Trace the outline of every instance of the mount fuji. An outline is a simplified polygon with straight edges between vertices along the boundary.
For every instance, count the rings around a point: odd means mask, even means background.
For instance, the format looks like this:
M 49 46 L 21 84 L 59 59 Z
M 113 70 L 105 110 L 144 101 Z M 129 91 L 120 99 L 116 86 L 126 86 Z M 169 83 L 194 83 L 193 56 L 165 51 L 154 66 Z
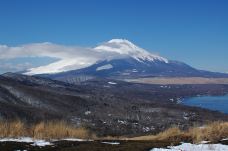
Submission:
M 228 77 L 228 74 L 205 71 L 196 69 L 182 62 L 170 60 L 155 54 L 153 54 L 137 46 L 131 42 L 127 40 L 123 39 L 113 39 L 98 46 L 90 50 L 98 57 L 91 63 L 86 67 L 74 69 L 67 71 L 51 74 L 48 73 L 40 74 L 39 75 L 52 78 L 54 79 L 61 80 L 69 79 L 77 77 L 89 78 L 94 77 L 117 78 L 117 79 L 128 78 L 151 77 L 218 77 Z M 65 64 L 65 66 L 73 66 L 73 64 Z M 78 61 L 76 57 L 75 59 L 74 63 Z

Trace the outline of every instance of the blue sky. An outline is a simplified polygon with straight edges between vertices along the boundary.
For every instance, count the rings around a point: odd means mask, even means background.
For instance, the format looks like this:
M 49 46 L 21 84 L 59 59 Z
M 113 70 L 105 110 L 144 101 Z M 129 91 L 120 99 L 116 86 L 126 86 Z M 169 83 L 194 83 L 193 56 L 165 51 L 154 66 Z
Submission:
M 209 70 L 213 71 L 228 72 L 228 1 L 226 0 L 19 0 L 0 0 L 0 45 L 15 46 L 33 43 L 48 42 L 64 45 L 70 45 L 88 47 L 92 47 L 102 42 L 115 38 L 124 38 L 129 40 L 141 47 L 158 53 L 162 56 L 175 60 L 183 61 L 197 68 Z M 25 62 L 28 67 L 30 63 L 36 66 L 51 62 L 47 58 L 34 61 L 28 58 L 24 58 L 19 60 L 0 59 L 0 72 L 6 72 L 8 68 L 1 68 L 1 64 L 6 63 L 13 65 Z

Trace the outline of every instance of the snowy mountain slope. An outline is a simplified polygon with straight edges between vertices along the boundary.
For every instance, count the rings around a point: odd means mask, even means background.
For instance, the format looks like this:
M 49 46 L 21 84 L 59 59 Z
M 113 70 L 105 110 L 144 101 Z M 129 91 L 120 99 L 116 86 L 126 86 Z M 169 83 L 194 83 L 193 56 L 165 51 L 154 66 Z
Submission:
M 169 61 L 169 63 L 162 62 L 158 61 L 154 62 L 150 62 L 148 61 L 143 63 L 131 58 L 127 59 L 117 59 L 108 61 L 108 60 L 103 61 L 95 64 L 89 67 L 77 70 L 59 73 L 58 74 L 44 75 L 46 76 L 53 79 L 57 80 L 66 81 L 79 80 L 78 78 L 82 79 L 82 77 L 84 77 L 82 81 L 93 78 L 94 77 L 112 78 L 123 79 L 128 78 L 151 77 L 216 77 L 214 78 L 223 77 L 228 77 L 226 74 L 216 73 L 205 71 L 198 70 L 191 67 L 186 64 L 179 62 L 173 61 Z M 104 70 L 99 70 L 102 68 Z
M 182 62 L 169 60 L 165 58 L 155 54 L 153 54 L 135 45 L 131 42 L 127 40 L 123 39 L 113 39 L 109 41 L 101 44 L 94 48 L 83 50 L 85 51 L 78 51 L 81 53 L 85 53 L 85 54 L 77 56 L 76 53 L 71 57 L 67 57 L 54 63 L 44 66 L 32 69 L 24 74 L 35 74 L 44 75 L 53 78 L 57 80 L 61 79 L 62 80 L 70 78 L 80 77 L 80 79 L 90 79 L 93 77 L 108 77 L 121 79 L 122 78 L 128 78 L 149 77 L 153 76 L 160 77 L 228 77 L 228 74 L 219 73 L 215 73 L 206 71 L 198 70 Z
M 56 54 L 61 54 L 61 49 L 69 51 L 71 55 L 67 54 L 60 55 L 62 57 L 57 61 L 47 65 L 29 69 L 25 74 L 29 75 L 40 74 L 50 74 L 69 71 L 71 70 L 75 70 L 87 67 L 101 61 L 108 60 L 128 58 L 133 58 L 138 61 L 140 62 L 147 61 L 159 61 L 163 62 L 168 63 L 168 59 L 159 56 L 154 54 L 152 54 L 145 50 L 135 45 L 129 41 L 128 40 L 120 39 L 113 39 L 98 46 L 94 48 L 81 48 L 81 50 L 78 50 L 78 48 L 62 48 L 57 46 L 52 49 L 55 49 L 60 52 Z M 58 55 L 54 57 L 58 57 L 60 56 Z

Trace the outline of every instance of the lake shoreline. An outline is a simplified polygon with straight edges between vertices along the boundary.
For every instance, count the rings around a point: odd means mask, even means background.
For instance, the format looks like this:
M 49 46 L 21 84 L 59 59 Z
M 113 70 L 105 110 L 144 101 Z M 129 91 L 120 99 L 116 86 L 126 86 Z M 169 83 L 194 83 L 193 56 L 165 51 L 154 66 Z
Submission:
M 198 107 L 211 110 L 214 111 L 218 111 L 223 113 L 228 114 L 228 95 L 227 94 L 223 95 L 202 95 L 193 97 L 183 98 L 180 103 L 186 106 Z

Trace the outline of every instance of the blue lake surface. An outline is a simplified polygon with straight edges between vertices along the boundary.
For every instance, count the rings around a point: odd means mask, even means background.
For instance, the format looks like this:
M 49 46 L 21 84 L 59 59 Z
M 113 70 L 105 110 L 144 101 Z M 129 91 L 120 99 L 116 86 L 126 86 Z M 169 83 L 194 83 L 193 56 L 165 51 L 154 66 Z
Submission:
M 225 113 L 227 113 L 228 115 L 228 95 L 224 95 L 226 96 L 203 96 L 195 97 L 184 99 L 182 103 L 186 105 L 193 106 L 195 106 L 208 109 L 218 111 Z

